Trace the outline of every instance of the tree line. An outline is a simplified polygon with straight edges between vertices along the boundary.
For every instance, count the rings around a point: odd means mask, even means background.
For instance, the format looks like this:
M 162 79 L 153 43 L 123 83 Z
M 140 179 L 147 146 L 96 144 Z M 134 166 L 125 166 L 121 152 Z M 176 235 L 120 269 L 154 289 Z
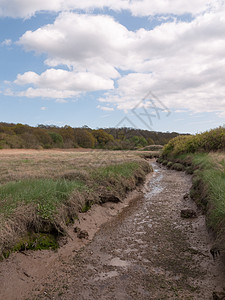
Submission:
M 24 124 L 19 123 L 17 124 L 0 122 L 0 149 L 9 148 L 23 148 L 40 149 L 63 148 L 93 148 L 117 150 L 134 149 L 142 148 L 149 145 L 163 145 L 167 144 L 169 140 L 179 135 L 177 132 L 160 132 L 137 129 L 129 128 L 116 128 L 92 129 L 87 126 L 85 126 L 78 128 L 73 128 L 67 125 L 62 127 L 60 127 L 53 125 L 45 125 L 41 124 L 36 127 L 34 127 Z

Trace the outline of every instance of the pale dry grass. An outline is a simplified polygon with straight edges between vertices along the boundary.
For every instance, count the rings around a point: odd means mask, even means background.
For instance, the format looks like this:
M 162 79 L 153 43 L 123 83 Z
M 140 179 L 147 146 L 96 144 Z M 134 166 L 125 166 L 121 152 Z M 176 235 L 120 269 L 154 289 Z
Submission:
M 215 167 L 220 170 L 223 171 L 225 171 L 225 153 L 221 152 L 213 152 L 209 153 L 209 155 L 212 160 L 214 164 L 214 168 Z
M 58 150 L 31 150 L 22 149 L 8 150 L 0 150 L 0 183 L 5 183 L 11 181 L 27 178 L 55 178 L 71 171 L 89 170 L 90 168 L 94 168 L 131 161 L 136 161 L 140 160 L 139 156 L 141 152 L 129 151 L 109 151 L 77 149 L 65 150 L 60 149 Z

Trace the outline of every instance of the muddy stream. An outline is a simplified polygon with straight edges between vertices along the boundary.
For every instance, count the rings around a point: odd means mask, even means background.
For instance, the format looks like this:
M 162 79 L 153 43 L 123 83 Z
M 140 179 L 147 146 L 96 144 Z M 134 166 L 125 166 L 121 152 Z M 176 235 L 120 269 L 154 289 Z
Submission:
M 80 223 L 74 224 L 88 231 L 89 235 L 88 239 L 78 239 L 72 227 L 67 243 L 55 253 L 50 251 L 32 252 L 14 254 L 7 260 L 0 264 L 0 300 L 38 299 L 95 300 L 168 299 L 213 299 L 213 292 L 222 292 L 225 285 L 224 263 L 222 263 L 223 255 L 213 260 L 209 251 L 213 242 L 205 226 L 205 218 L 190 199 L 183 199 L 184 194 L 188 192 L 191 186 L 191 177 L 183 173 L 165 169 L 153 162 L 154 172 L 148 179 L 142 191 L 136 191 L 121 204 L 107 203 L 102 206 L 94 207 L 87 213 L 80 216 Z M 180 217 L 180 211 L 185 208 L 197 210 L 197 218 L 185 219 Z

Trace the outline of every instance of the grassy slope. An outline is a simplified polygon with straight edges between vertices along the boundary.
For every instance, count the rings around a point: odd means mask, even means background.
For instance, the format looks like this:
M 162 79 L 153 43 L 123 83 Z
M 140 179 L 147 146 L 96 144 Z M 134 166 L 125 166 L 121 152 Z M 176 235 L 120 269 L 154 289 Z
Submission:
M 214 152 L 206 153 L 200 153 L 190 153 L 164 156 L 163 162 L 171 168 L 175 165 L 182 165 L 183 169 L 194 175 L 192 180 L 193 184 L 190 193 L 191 197 L 195 200 L 198 206 L 201 207 L 206 214 L 208 227 L 214 231 L 216 239 L 215 246 L 225 251 L 225 153 L 222 152 L 218 153 Z
M 79 212 L 85 212 L 93 203 L 102 203 L 111 199 L 118 201 L 124 197 L 128 191 L 135 189 L 136 185 L 143 182 L 146 174 L 151 170 L 149 164 L 137 154 L 133 152 L 95 152 L 87 153 L 47 151 L 28 151 L 30 152 L 6 153 L 0 154 L 2 162 L 0 166 L 1 171 L 0 180 L 1 180 L 0 191 L 0 256 L 2 252 L 7 253 L 23 236 L 26 241 L 28 231 L 33 239 L 33 233 L 42 233 L 41 237 L 43 240 L 43 234 L 50 233 L 65 234 L 66 230 L 66 225 L 74 220 Z

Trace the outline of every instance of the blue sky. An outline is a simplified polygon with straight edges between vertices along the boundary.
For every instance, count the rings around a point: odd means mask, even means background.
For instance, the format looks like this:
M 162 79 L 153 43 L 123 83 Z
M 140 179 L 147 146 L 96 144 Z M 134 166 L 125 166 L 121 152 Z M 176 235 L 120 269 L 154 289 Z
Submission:
M 73 1 L 69 0 L 14 0 L 10 1 L 0 0 L 0 121 L 33 125 L 42 124 L 69 125 L 76 127 L 87 125 L 92 128 L 124 126 L 134 126 L 138 128 L 161 131 L 200 132 L 225 124 L 225 3 L 221 0 L 206 1 L 198 0 L 183 1 L 173 0 L 168 1 L 126 0 Z

